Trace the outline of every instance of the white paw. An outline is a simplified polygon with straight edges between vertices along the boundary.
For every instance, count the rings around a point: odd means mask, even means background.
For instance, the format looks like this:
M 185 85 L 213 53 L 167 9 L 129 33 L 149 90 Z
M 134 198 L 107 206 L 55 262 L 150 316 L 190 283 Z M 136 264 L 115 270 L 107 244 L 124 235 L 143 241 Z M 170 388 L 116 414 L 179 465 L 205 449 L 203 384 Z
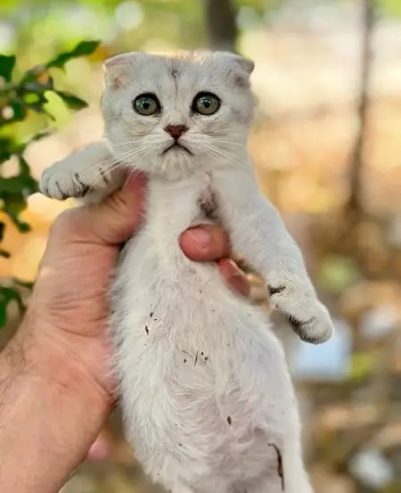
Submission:
M 274 281 L 268 285 L 269 294 L 272 307 L 279 311 L 287 318 L 293 329 L 299 336 L 303 340 L 315 344 L 323 343 L 330 338 L 334 330 L 333 324 L 328 311 L 324 305 L 316 298 L 315 293 L 301 286 L 296 286 L 287 279 L 281 282 Z
M 88 192 L 90 187 L 83 179 L 80 174 L 71 167 L 67 166 L 63 161 L 55 164 L 44 171 L 41 177 L 39 187 L 40 191 L 46 196 L 60 200 L 63 200 L 69 197 L 83 197 Z

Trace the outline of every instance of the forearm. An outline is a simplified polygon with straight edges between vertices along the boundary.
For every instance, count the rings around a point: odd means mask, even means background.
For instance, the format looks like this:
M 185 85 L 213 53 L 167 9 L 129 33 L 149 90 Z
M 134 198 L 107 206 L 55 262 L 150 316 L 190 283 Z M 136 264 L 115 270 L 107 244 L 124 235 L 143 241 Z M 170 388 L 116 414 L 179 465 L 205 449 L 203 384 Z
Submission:
M 22 330 L 0 355 L 0 492 L 6 493 L 57 493 L 75 467 L 80 463 L 108 415 L 111 405 L 105 394 L 92 382 L 79 362 L 71 361 L 63 354 L 63 349 L 55 346 L 46 354 L 36 347 L 35 341 L 29 341 L 28 331 Z
M 227 227 L 234 250 L 243 254 L 256 270 L 262 274 L 264 278 L 269 278 L 270 273 L 281 266 L 302 276 L 307 276 L 301 251 L 295 241 L 289 233 L 280 215 L 273 205 L 260 193 L 251 170 L 235 170 L 227 177 L 222 176 L 218 184 L 220 200 L 219 208 L 223 223 Z
M 297 245 L 288 232 L 276 209 L 268 201 L 263 199 L 257 188 L 256 183 L 250 170 L 241 169 L 230 172 L 226 178 L 222 172 L 218 178 L 218 203 L 222 221 L 229 233 L 234 250 L 241 252 L 249 262 L 263 277 L 267 286 L 271 306 L 280 311 L 289 322 L 296 333 L 304 340 L 311 343 L 320 343 L 326 341 L 333 333 L 333 326 L 327 310 L 319 301 L 311 281 L 308 276 L 301 252 Z

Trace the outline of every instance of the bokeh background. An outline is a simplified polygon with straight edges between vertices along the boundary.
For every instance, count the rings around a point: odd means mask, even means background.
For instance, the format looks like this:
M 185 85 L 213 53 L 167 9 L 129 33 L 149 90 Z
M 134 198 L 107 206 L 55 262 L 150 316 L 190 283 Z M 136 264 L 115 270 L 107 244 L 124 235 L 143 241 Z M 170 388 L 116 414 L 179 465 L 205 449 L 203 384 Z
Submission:
M 337 329 L 334 339 L 316 348 L 293 340 L 289 328 L 280 324 L 300 399 L 304 425 L 306 460 L 318 493 L 399 493 L 401 489 L 401 67 L 401 1 L 395 0 L 112 0 L 0 0 L 0 53 L 17 55 L 17 75 L 90 38 L 102 41 L 91 56 L 69 60 L 64 70 L 55 69 L 52 74 L 58 86 L 89 102 L 88 108 L 73 113 L 55 92 L 46 92 L 46 115 L 29 110 L 23 121 L 0 125 L 0 147 L 9 136 L 23 142 L 47 126 L 55 131 L 48 137 L 29 144 L 23 154 L 35 179 L 49 164 L 102 135 L 99 101 L 102 88 L 102 60 L 113 54 L 130 50 L 163 51 L 206 47 L 238 50 L 257 62 L 252 82 L 258 98 L 258 110 L 250 143 L 261 186 L 282 212 L 289 227 L 302 246 L 315 284 L 334 316 Z M 157 491 L 145 479 L 122 437 L 120 418 L 117 410 L 83 464 L 64 487 L 62 493 L 148 493 Z M 20 218 L 32 228 L 22 234 L 5 213 L 0 211 L 5 227 L 0 254 L 1 286 L 6 287 L 16 278 L 26 300 L 46 242 L 48 229 L 57 214 L 72 203 L 57 203 L 36 193 L 30 196 Z M 0 341 L 3 345 L 18 324 L 17 304 L 0 298 L 1 318 L 7 316 L 7 326 L 0 331 Z M 0 166 L 0 209 L 4 209 L 4 185 L 19 172 L 15 155 Z M 251 274 L 253 285 L 252 297 L 254 303 L 265 303 L 259 280 Z M 0 81 L 0 123 L 10 118 L 10 109 L 1 98 L 6 81 Z

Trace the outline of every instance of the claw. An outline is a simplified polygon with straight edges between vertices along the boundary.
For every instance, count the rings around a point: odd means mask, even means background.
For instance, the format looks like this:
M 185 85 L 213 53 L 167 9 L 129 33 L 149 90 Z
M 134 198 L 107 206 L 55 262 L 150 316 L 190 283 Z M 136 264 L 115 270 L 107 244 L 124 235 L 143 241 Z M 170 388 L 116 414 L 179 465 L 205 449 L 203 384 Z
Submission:
M 61 188 L 60 183 L 59 185 L 59 181 L 56 181 L 55 183 L 61 195 L 61 199 L 64 200 L 69 197 L 65 194 Z
M 83 195 L 81 196 L 85 196 L 88 192 L 89 190 L 89 186 L 83 183 L 78 173 L 75 173 L 74 176 L 76 181 L 79 185 L 81 187 L 80 192 Z
M 313 336 L 308 333 L 307 327 L 312 324 L 316 321 L 316 317 L 312 317 L 306 321 L 302 321 L 287 313 L 282 313 L 290 323 L 292 328 L 301 339 L 305 342 L 316 344 L 323 342 L 321 336 Z

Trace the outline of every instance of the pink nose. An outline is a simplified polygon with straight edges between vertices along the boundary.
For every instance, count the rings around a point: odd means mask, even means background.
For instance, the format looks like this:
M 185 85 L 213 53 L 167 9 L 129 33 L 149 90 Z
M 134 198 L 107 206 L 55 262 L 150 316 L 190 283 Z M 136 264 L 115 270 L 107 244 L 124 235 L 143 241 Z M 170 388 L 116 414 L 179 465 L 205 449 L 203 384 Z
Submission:
M 177 140 L 181 135 L 185 133 L 188 129 L 189 128 L 184 125 L 169 125 L 164 128 L 166 132 L 170 134 L 173 138 Z

